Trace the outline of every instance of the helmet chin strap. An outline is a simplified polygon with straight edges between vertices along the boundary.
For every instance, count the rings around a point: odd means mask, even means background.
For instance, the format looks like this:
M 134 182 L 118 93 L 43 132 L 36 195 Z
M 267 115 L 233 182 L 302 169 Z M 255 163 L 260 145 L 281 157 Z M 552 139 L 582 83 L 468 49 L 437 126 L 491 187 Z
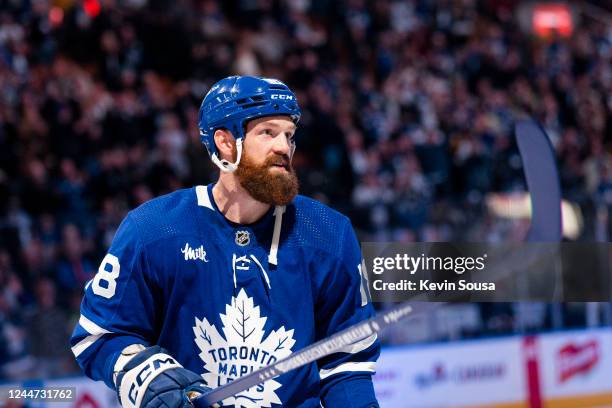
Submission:
M 216 152 L 211 155 L 211 159 L 215 165 L 216 165 L 224 172 L 229 173 L 233 173 L 238 167 L 239 163 L 241 159 L 242 151 L 242 145 L 243 139 L 241 138 L 236 140 L 237 157 L 236 162 L 232 163 L 224 159 L 219 159 Z

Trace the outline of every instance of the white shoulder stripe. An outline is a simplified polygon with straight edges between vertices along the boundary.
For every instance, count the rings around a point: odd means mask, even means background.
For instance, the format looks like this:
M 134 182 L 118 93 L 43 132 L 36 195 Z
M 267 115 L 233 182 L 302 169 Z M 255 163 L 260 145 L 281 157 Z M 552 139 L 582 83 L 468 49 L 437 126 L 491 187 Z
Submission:
M 74 346 L 71 349 L 76 358 L 77 357 L 100 338 L 102 335 L 93 335 L 85 338 L 78 343 Z
M 207 186 L 199 185 L 194 189 L 196 190 L 197 200 L 198 206 L 202 206 L 208 208 L 214 212 L 214 208 L 210 200 L 207 189 Z
M 86 331 L 92 335 L 100 335 L 109 333 L 111 332 L 107 330 L 102 328 L 81 314 L 79 320 L 79 325 L 85 329 Z
M 74 346 L 71 349 L 76 358 L 77 357 L 100 338 L 104 334 L 110 333 L 110 331 L 104 329 L 99 326 L 84 316 L 82 314 L 79 319 L 79 325 L 84 328 L 87 332 L 91 334 L 82 340 Z
M 335 374 L 346 372 L 375 372 L 375 362 L 348 362 L 338 365 L 337 367 L 330 369 L 321 369 L 319 372 L 321 381 Z
M 373 333 L 372 335 L 355 343 L 353 343 L 344 347 L 337 352 L 355 354 L 364 350 L 365 350 L 375 343 L 377 339 L 377 333 Z

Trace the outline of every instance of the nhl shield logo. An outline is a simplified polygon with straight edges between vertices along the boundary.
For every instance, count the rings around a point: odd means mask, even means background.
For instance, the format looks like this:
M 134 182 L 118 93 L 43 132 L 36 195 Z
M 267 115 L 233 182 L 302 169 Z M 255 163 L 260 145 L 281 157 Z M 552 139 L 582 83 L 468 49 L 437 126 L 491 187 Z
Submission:
M 249 231 L 243 230 L 238 230 L 240 231 L 236 231 L 235 239 L 235 243 L 240 246 L 245 246 L 249 244 L 250 242 L 250 235 Z

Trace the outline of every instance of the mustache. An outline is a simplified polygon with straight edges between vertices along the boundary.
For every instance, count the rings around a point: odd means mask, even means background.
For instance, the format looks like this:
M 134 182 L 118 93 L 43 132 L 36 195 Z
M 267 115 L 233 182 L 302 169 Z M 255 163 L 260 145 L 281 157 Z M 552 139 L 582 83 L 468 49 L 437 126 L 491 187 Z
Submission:
M 265 160 L 264 165 L 267 167 L 278 165 L 285 166 L 283 167 L 289 168 L 290 166 L 290 159 L 288 155 L 280 154 L 274 154 L 273 156 L 269 157 Z

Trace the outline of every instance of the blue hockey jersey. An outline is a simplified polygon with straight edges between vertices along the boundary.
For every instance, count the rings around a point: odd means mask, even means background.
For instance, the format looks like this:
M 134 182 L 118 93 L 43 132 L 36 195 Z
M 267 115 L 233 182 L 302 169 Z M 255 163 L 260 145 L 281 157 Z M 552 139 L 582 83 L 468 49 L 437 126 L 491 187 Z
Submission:
M 87 284 L 78 323 L 71 340 L 72 350 L 85 374 L 114 388 L 113 370 L 121 351 L 130 344 L 160 345 L 186 368 L 200 374 L 208 385 L 214 388 L 287 356 L 291 353 L 373 315 L 360 265 L 362 256 L 349 219 L 312 199 L 299 196 L 289 206 L 272 208 L 256 224 L 238 225 L 227 220 L 215 205 L 211 185 L 181 190 L 152 200 L 130 212 L 123 221 L 94 279 Z M 375 335 L 337 353 L 257 386 L 224 401 L 224 406 L 245 407 L 319 407 L 321 400 L 331 405 L 353 407 L 373 396 L 371 377 L 379 351 L 379 343 Z

